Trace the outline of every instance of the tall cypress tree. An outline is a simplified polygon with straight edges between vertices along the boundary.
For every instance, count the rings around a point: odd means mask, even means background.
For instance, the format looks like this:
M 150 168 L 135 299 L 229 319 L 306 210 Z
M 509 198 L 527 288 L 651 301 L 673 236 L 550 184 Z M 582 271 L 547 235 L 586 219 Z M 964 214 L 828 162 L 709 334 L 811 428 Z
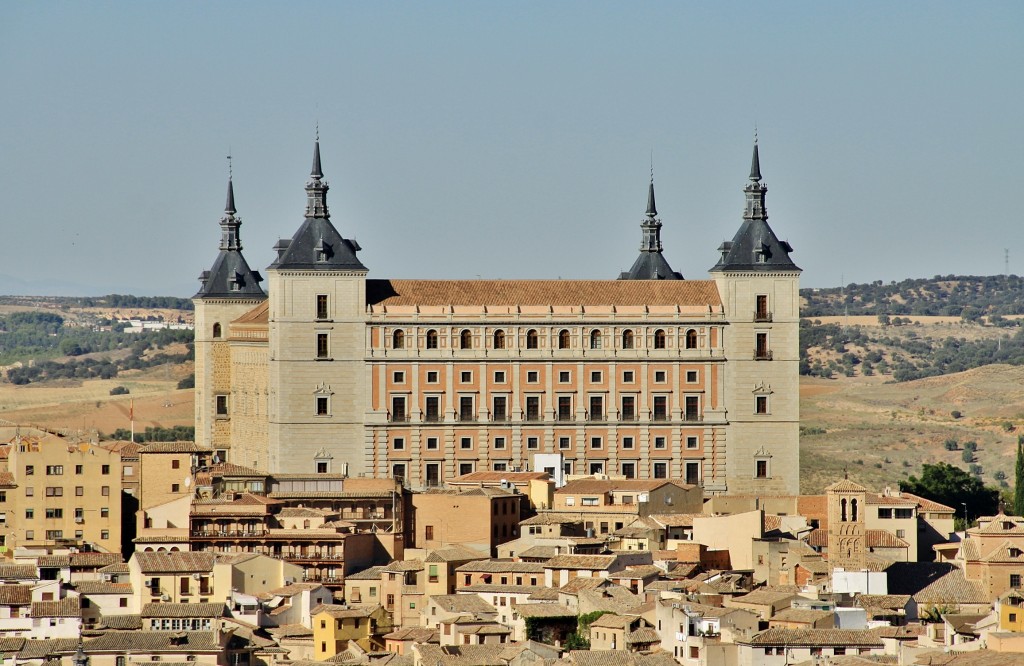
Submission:
M 1015 472 L 1014 503 L 1014 514 L 1020 516 L 1024 515 L 1024 434 L 1019 434 Z

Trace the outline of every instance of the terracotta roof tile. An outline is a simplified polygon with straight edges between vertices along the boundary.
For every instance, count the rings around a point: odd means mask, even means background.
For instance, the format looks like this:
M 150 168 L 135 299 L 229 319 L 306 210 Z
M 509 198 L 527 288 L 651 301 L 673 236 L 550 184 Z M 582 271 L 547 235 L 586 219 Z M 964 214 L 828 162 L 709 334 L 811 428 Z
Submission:
M 617 559 L 617 555 L 557 555 L 544 563 L 545 569 L 582 569 L 603 570 L 612 566 Z
M 479 306 L 490 305 L 535 306 L 563 305 L 570 306 L 634 305 L 641 306 L 722 306 L 716 282 L 709 280 L 676 280 L 666 281 L 644 280 L 379 280 L 369 279 L 366 286 L 367 303 L 376 309 L 382 306 Z
M 749 642 L 740 641 L 753 646 L 814 647 L 852 647 L 881 648 L 885 646 L 879 637 L 871 631 L 832 629 L 793 629 L 773 628 L 755 635 Z
M 518 562 L 502 560 L 489 559 L 465 563 L 457 567 L 456 571 L 462 573 L 513 573 L 540 574 L 544 573 L 544 567 L 542 563 L 528 562 Z
M 478 614 L 491 614 L 496 613 L 496 609 L 490 604 L 486 602 L 478 596 L 473 594 L 453 594 L 449 595 L 433 595 L 429 597 L 431 601 L 444 611 L 449 612 L 456 613 L 460 612 Z
M 206 552 L 137 552 L 133 554 L 143 573 L 178 573 L 207 572 L 212 571 L 215 559 L 214 554 Z
M 81 581 L 72 584 L 77 592 L 83 595 L 112 594 L 133 595 L 133 588 L 131 583 L 115 583 L 103 581 Z
M 145 603 L 140 614 L 144 618 L 216 618 L 226 616 L 226 608 L 224 603 L 220 602 L 210 603 Z
M 33 565 L 9 564 L 0 564 L 0 580 L 34 580 L 38 579 L 37 568 Z
M 867 492 L 867 488 L 848 479 L 842 479 L 826 487 L 824 491 L 849 492 Z
M 0 585 L 0 606 L 8 606 L 17 605 L 21 606 L 31 604 L 32 600 L 32 587 L 27 585 L 11 584 Z
M 77 597 L 66 597 L 63 599 L 55 601 L 39 601 L 31 603 L 30 617 L 37 618 L 45 617 L 66 618 L 81 617 L 81 599 Z
M 203 449 L 197 446 L 195 442 L 181 441 L 175 442 L 156 442 L 145 445 L 141 448 L 140 453 L 150 454 L 153 453 L 196 453 L 202 451 L 210 451 L 207 449 Z

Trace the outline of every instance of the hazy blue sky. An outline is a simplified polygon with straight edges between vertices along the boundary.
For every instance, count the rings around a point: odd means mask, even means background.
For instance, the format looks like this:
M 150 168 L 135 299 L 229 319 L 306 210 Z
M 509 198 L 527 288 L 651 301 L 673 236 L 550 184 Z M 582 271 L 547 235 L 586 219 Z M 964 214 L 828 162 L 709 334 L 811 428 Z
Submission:
M 192 295 L 217 253 L 230 146 L 246 258 L 261 271 L 271 262 L 276 238 L 290 236 L 301 222 L 315 126 L 318 122 L 333 220 L 344 235 L 358 239 L 371 277 L 475 278 L 613 278 L 637 256 L 651 150 L 667 258 L 686 278 L 706 278 L 718 245 L 739 227 L 754 125 L 758 125 L 770 223 L 793 246 L 805 287 L 957 274 L 1001 274 L 1006 247 L 1012 273 L 1024 273 L 1021 193 L 1024 188 L 1024 2 L 442 2 L 276 3 L 240 2 L 0 2 L 0 216 L 4 245 L 0 291 Z

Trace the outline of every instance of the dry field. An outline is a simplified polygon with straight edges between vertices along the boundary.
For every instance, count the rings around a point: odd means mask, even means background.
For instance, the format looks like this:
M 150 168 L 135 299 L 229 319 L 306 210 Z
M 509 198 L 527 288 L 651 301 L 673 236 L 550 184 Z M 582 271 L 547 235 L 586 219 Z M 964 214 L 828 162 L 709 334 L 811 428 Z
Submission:
M 801 421 L 803 428 L 825 429 L 825 434 L 804 434 L 801 439 L 802 491 L 817 492 L 847 471 L 851 478 L 877 490 L 918 473 L 923 463 L 945 462 L 967 468 L 962 459 L 963 450 L 947 451 L 943 443 L 953 437 L 960 442 L 977 441 L 977 463 L 983 467 L 983 481 L 998 486 L 993 476 L 998 470 L 1012 478 L 1018 432 L 1024 432 L 1024 367 L 991 365 L 961 373 L 896 384 L 876 376 L 832 379 L 801 377 Z M 963 413 L 959 419 L 952 417 L 954 409 Z
M 122 372 L 119 377 L 108 380 L 97 379 L 78 382 L 48 382 L 23 386 L 0 382 L 0 420 L 25 425 L 32 425 L 91 434 L 94 430 L 108 435 L 118 428 L 130 428 L 129 409 L 133 400 L 136 432 L 142 431 L 147 426 L 194 425 L 193 391 L 176 389 L 178 381 L 192 372 L 192 363 L 176 366 L 163 366 L 146 370 Z M 131 394 L 112 396 L 108 393 L 114 386 L 126 386 Z

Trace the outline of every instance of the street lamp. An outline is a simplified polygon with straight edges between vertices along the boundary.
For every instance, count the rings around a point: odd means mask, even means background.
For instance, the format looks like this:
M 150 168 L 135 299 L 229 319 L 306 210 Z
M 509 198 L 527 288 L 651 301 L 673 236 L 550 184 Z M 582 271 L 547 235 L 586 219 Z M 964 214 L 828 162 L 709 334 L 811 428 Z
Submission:
M 966 502 L 962 502 L 962 504 L 964 511 L 964 529 L 966 533 L 969 523 L 968 521 L 967 504 Z

